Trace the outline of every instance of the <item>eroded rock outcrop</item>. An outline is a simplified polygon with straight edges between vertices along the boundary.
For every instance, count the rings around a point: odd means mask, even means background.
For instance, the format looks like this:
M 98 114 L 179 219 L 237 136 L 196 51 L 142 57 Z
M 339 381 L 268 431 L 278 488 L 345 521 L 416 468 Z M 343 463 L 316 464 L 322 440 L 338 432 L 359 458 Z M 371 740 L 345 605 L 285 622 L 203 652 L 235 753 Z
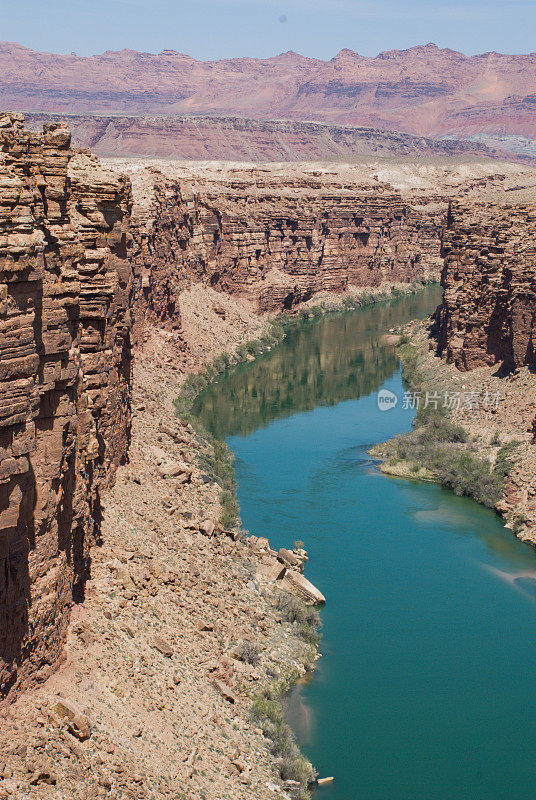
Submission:
M 439 352 L 461 369 L 470 369 L 485 365 L 501 364 L 507 369 L 533 364 L 536 360 L 536 209 L 534 204 L 499 205 L 491 203 L 468 204 L 456 201 L 451 207 L 443 244 L 445 261 L 442 277 L 444 300 L 437 313 L 439 328 Z
M 70 132 L 61 125 L 46 125 L 42 134 L 26 132 L 20 115 L 0 116 L 0 571 L 0 699 L 13 690 L 48 674 L 61 657 L 71 602 L 82 594 L 89 563 L 89 548 L 99 535 L 101 488 L 112 481 L 115 467 L 126 457 L 130 422 L 129 392 L 131 368 L 130 333 L 131 271 L 128 256 L 131 195 L 128 179 L 104 169 L 93 158 L 70 150 Z
M 152 207 L 137 220 L 136 235 L 141 288 L 152 316 L 170 327 L 180 327 L 178 311 L 180 294 L 191 283 L 202 280 L 220 291 L 252 300 L 260 312 L 290 309 L 321 291 L 344 292 L 350 285 L 375 287 L 394 282 L 412 282 L 438 276 L 440 261 L 440 233 L 446 206 L 430 212 L 415 208 L 390 187 L 383 184 L 333 187 L 309 177 L 273 181 L 261 171 L 250 170 L 249 177 L 200 185 L 195 179 L 175 181 L 156 176 Z

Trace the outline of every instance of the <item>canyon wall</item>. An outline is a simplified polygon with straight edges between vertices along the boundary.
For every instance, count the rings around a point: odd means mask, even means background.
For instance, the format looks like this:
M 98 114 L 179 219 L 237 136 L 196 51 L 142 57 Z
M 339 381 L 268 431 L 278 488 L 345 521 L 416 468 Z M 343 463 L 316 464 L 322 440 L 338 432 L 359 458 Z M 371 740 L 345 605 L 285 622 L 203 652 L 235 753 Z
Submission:
M 144 168 L 145 186 L 133 220 L 131 181 L 119 171 L 103 167 L 89 152 L 72 150 L 70 131 L 59 123 L 46 124 L 41 134 L 27 131 L 19 114 L 0 116 L 0 395 L 0 700 L 47 676 L 61 660 L 71 605 L 82 598 L 90 567 L 90 548 L 99 539 L 102 490 L 113 481 L 116 466 L 126 459 L 130 433 L 131 346 L 147 314 L 162 327 L 180 330 L 180 292 L 198 282 L 249 301 L 258 312 L 290 309 L 319 291 L 341 292 L 350 286 L 380 286 L 386 283 L 419 281 L 438 273 L 441 208 L 430 213 L 412 207 L 400 194 L 376 180 L 372 185 L 333 185 L 314 174 L 274 179 L 262 169 L 230 172 L 223 180 L 169 179 L 155 167 Z
M 116 467 L 127 458 L 130 429 L 131 343 L 146 314 L 163 327 L 180 329 L 179 298 L 182 290 L 197 282 L 248 300 L 259 312 L 289 309 L 319 291 L 341 292 L 350 285 L 371 286 L 424 279 L 438 272 L 441 209 L 429 213 L 416 209 L 385 184 L 335 186 L 312 175 L 276 180 L 259 170 L 227 180 L 170 180 L 155 168 L 144 169 L 146 202 L 139 202 L 133 221 L 131 182 L 122 172 L 103 167 L 89 152 L 72 150 L 70 131 L 60 124 L 46 124 L 42 133 L 27 131 L 19 114 L 0 115 L 0 503 L 0 700 L 46 677 L 61 660 L 71 606 L 83 597 L 85 582 L 90 573 L 90 552 L 100 533 L 102 490 L 112 482 Z
M 450 209 L 443 243 L 444 265 L 442 276 L 444 299 L 437 313 L 439 352 L 460 369 L 465 370 L 485 365 L 501 364 L 507 369 L 536 363 L 536 210 L 534 204 L 507 204 L 453 202 Z
M 153 318 L 170 327 L 180 327 L 178 311 L 180 293 L 193 282 L 203 281 L 220 291 L 251 300 L 260 313 L 291 309 L 320 291 L 343 292 L 351 286 L 376 287 L 389 283 L 422 281 L 440 274 L 440 234 L 446 208 L 434 204 L 433 211 L 414 207 L 391 188 L 379 183 L 374 186 L 330 186 L 313 177 L 271 181 L 270 175 L 252 171 L 249 178 L 236 177 L 203 185 L 194 179 L 188 181 L 156 180 L 152 208 L 137 220 L 135 236 L 142 292 Z
M 51 672 L 60 660 L 72 601 L 81 597 L 90 562 L 90 547 L 99 537 L 101 489 L 112 481 L 115 467 L 126 458 L 130 423 L 130 313 L 132 282 L 129 254 L 130 183 L 124 177 L 104 169 L 90 156 L 75 155 L 70 147 L 70 132 L 61 125 L 47 125 L 42 134 L 26 132 L 20 115 L 0 116 L 0 699 Z
M 360 183 L 350 168 L 338 171 L 311 166 L 288 171 L 228 166 L 162 172 L 155 164 L 132 168 L 132 182 L 118 170 L 102 166 L 89 152 L 72 150 L 69 131 L 59 123 L 45 125 L 43 134 L 27 131 L 19 114 L 0 115 L 0 393 L 0 699 L 48 675 L 61 660 L 71 605 L 82 598 L 90 567 L 90 547 L 99 539 L 102 490 L 113 481 L 116 466 L 127 458 L 130 431 L 131 343 L 140 339 L 146 316 L 161 327 L 181 332 L 180 301 L 182 291 L 199 283 L 244 300 L 258 313 L 290 309 L 318 293 L 425 280 L 439 275 L 441 230 L 447 206 L 442 194 L 404 196 L 372 174 Z
M 184 116 L 173 115 L 157 116 L 84 115 L 69 114 L 67 120 L 73 136 L 73 144 L 104 156 L 130 156 L 161 157 L 179 159 L 205 159 L 265 162 L 282 162 L 306 160 L 351 159 L 358 157 L 420 156 L 498 158 L 507 155 L 501 147 L 488 146 L 484 143 L 451 139 L 435 139 L 363 127 L 282 120 L 258 120 L 234 117 Z M 33 130 L 41 130 L 44 124 L 66 120 L 61 114 L 25 113 L 26 125 Z

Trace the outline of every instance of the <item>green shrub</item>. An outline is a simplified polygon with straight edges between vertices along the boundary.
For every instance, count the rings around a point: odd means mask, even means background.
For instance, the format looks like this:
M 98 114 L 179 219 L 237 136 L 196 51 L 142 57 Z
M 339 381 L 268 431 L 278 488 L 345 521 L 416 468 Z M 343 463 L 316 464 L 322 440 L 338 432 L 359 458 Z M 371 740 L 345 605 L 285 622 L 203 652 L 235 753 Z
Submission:
M 282 712 L 280 703 L 276 700 L 270 698 L 262 694 L 253 700 L 252 709 L 252 713 L 253 717 L 261 722 L 268 720 L 274 723 L 278 723 L 281 720 Z
M 434 469 L 441 484 L 460 496 L 464 495 L 472 497 L 479 502 L 488 507 L 493 508 L 502 497 L 502 479 L 498 479 L 494 473 L 489 462 L 466 451 L 459 452 L 455 451 L 450 452 L 440 449 L 433 453 L 431 459 L 434 465 Z
M 247 342 L 245 346 L 247 354 L 255 356 L 261 353 L 263 349 L 262 343 L 258 340 L 252 340 Z
M 513 524 L 513 531 L 516 535 L 520 533 L 523 529 L 526 524 L 527 524 L 528 520 L 523 514 L 517 514 L 514 519 Z
M 218 484 L 224 489 L 234 491 L 236 487 L 234 464 L 234 456 L 224 441 L 219 440 L 213 437 L 209 434 L 204 434 L 208 447 L 201 457 L 201 465 Z
M 303 756 L 290 753 L 281 760 L 280 769 L 280 775 L 283 780 L 295 780 L 303 786 L 307 786 L 313 782 L 316 776 L 311 764 Z
M 500 434 L 498 430 L 496 430 L 491 440 L 490 439 L 490 444 L 493 446 L 499 446 L 501 445 L 501 441 Z
M 296 625 L 298 635 L 309 644 L 317 646 L 320 640 L 319 628 L 321 623 L 318 612 L 314 607 L 307 605 L 299 598 L 285 592 L 280 592 L 276 602 L 276 606 L 284 620 Z
M 298 782 L 300 786 L 299 798 L 309 798 L 308 787 L 316 779 L 316 773 L 311 764 L 300 753 L 292 731 L 284 719 L 282 708 L 279 700 L 275 695 L 280 696 L 281 692 L 287 689 L 287 685 L 267 687 L 253 700 L 251 711 L 253 718 L 261 727 L 266 738 L 270 739 L 270 749 L 273 755 L 280 759 L 279 766 L 280 777 L 284 780 L 293 780 Z
M 238 359 L 243 360 L 244 360 L 247 354 L 247 348 L 245 344 L 242 344 L 237 347 L 235 352 Z
M 221 526 L 225 529 L 235 528 L 239 521 L 239 504 L 235 493 L 228 490 L 222 490 L 219 497 L 220 505 L 222 509 L 219 521 Z
M 304 601 L 297 597 L 283 591 L 279 593 L 276 603 L 276 607 L 281 613 L 281 615 L 286 621 L 313 624 L 319 624 L 319 616 L 317 610 L 312 606 L 307 605 Z
M 517 442 L 512 442 L 502 446 L 497 454 L 494 466 L 494 471 L 497 477 L 503 481 L 510 472 L 513 466 L 513 456 L 518 446 L 519 446 Z
M 417 414 L 415 422 L 416 433 L 415 437 L 421 444 L 442 442 L 445 443 L 462 443 L 467 441 L 467 432 L 460 426 L 453 423 L 442 413 L 438 410 L 432 409 L 428 414 L 426 409 L 422 414 Z
M 282 341 L 285 335 L 284 327 L 278 322 L 272 322 L 270 329 L 270 333 L 274 340 L 278 341 Z
M 231 362 L 231 356 L 226 352 L 224 352 L 214 360 L 213 364 L 214 370 L 218 373 L 224 372 L 230 366 Z
M 321 638 L 318 629 L 318 627 L 309 623 L 300 623 L 298 626 L 298 634 L 304 641 L 313 646 L 316 647 L 319 645 Z

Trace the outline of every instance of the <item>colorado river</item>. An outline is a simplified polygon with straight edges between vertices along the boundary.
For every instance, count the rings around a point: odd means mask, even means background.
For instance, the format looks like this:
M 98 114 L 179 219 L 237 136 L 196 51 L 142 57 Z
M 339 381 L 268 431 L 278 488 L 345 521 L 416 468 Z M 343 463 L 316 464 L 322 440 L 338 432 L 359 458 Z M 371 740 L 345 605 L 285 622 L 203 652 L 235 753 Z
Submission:
M 438 301 L 438 289 L 428 289 L 419 295 L 352 313 L 333 316 L 293 331 L 281 346 L 249 365 L 234 369 L 200 397 L 196 411 L 215 435 L 226 439 L 235 455 L 242 524 L 256 536 L 267 536 L 275 549 L 302 539 L 309 553 L 306 575 L 324 594 L 322 657 L 311 681 L 294 692 L 287 712 L 303 749 L 321 774 L 337 778 L 332 785 L 318 790 L 317 800 L 527 800 L 535 789 L 536 768 L 531 747 L 536 740 L 535 685 L 536 658 L 535 553 L 516 539 L 492 512 L 435 486 L 384 477 L 367 454 L 369 447 L 411 427 L 412 412 L 400 403 L 392 410 L 379 412 L 376 391 L 383 386 L 402 398 L 403 390 L 398 362 L 392 350 L 381 345 L 380 336 L 393 325 L 430 313 Z

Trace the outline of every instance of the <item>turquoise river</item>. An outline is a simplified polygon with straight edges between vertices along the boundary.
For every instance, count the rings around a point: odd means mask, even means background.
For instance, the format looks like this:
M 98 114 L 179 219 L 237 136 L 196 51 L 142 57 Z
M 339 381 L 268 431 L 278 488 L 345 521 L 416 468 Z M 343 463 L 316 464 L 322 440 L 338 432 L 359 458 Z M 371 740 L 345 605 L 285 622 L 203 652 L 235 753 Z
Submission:
M 531 747 L 536 741 L 536 554 L 507 531 L 494 513 L 438 487 L 385 477 L 367 454 L 369 447 L 411 427 L 412 412 L 401 407 L 379 412 L 376 391 L 383 386 L 402 397 L 403 387 L 395 352 L 381 344 L 381 334 L 398 323 L 428 315 L 438 302 L 440 292 L 432 287 L 419 294 L 302 326 L 270 353 L 225 375 L 199 398 L 196 410 L 213 433 L 226 440 L 235 454 L 242 523 L 254 535 L 267 536 L 275 549 L 303 539 L 310 556 L 305 574 L 328 598 L 322 614 L 322 657 L 311 681 L 292 692 L 287 714 L 304 751 L 322 775 L 335 775 L 334 784 L 317 790 L 315 800 L 527 800 L 536 792 L 536 763 Z

